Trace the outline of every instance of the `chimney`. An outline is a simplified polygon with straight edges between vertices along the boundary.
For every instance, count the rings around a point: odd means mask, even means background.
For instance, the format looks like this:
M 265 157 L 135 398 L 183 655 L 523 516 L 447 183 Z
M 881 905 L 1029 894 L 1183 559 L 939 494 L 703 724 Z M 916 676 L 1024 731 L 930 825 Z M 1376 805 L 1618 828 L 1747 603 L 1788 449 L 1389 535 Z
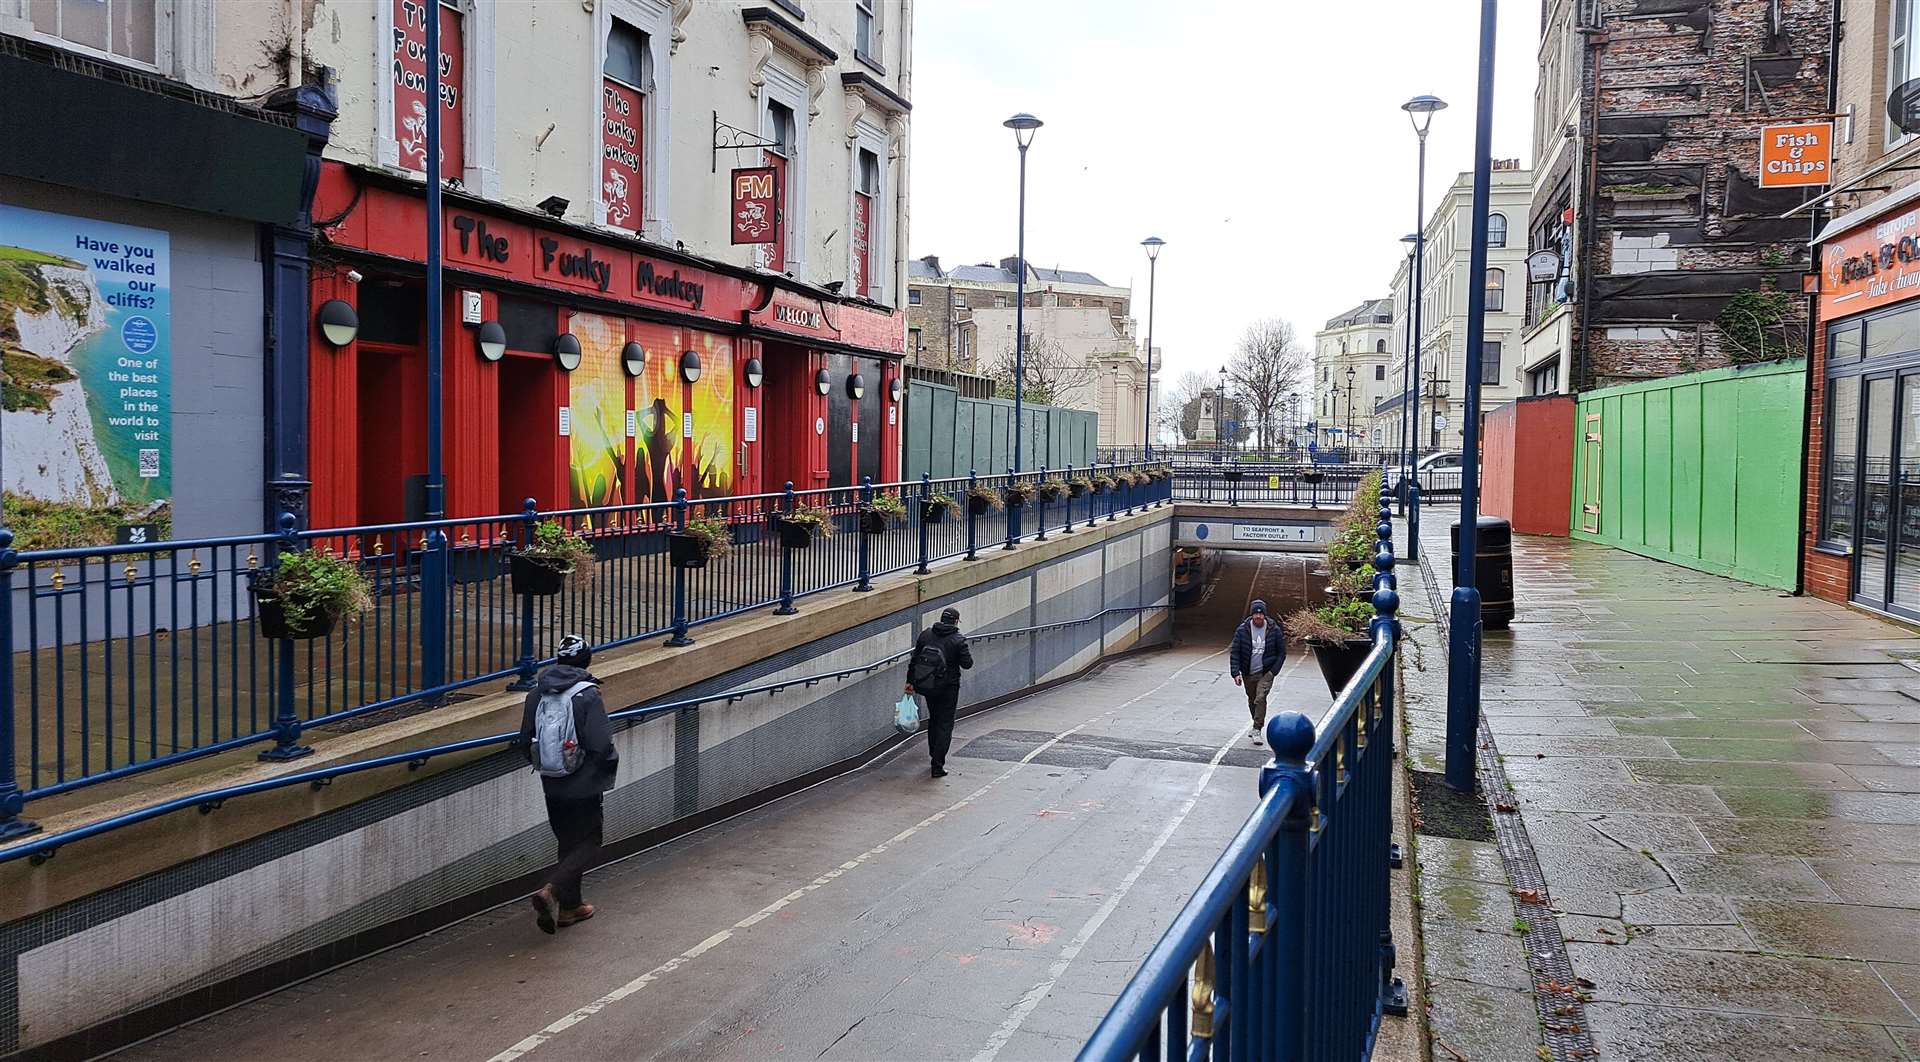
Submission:
M 940 276 L 944 275 L 940 265 L 939 258 L 935 255 L 928 255 L 920 259 L 922 262 L 930 267 L 936 276 Z
M 1020 259 L 1017 256 L 1002 258 L 999 263 L 999 268 L 1008 272 L 1019 272 Z

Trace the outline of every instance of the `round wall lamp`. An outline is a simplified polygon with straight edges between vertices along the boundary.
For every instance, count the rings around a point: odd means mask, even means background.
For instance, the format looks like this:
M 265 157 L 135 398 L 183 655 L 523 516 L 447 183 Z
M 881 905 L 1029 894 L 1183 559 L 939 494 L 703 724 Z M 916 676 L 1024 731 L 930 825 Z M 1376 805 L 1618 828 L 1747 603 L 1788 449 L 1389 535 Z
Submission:
M 691 384 L 695 383 L 700 379 L 702 366 L 698 353 L 692 350 L 687 350 L 682 353 L 680 360 L 680 372 L 686 383 Z
M 857 400 L 863 399 L 865 392 L 865 385 L 863 376 L 857 372 L 849 376 L 847 380 L 847 392 L 850 398 Z
M 831 391 L 831 382 L 830 375 L 827 370 L 821 369 L 816 373 L 815 380 L 816 389 L 821 396 L 828 396 Z
M 761 386 L 764 378 L 764 371 L 762 363 L 756 358 L 750 358 L 744 365 L 744 377 L 749 387 L 756 389 Z
M 622 352 L 622 364 L 627 375 L 637 377 L 642 375 L 645 371 L 646 351 L 639 343 L 630 341 L 624 345 Z
M 571 372 L 578 368 L 582 361 L 582 349 L 577 337 L 570 333 L 561 333 L 555 339 L 553 345 L 554 356 L 562 369 L 567 372 Z
M 506 337 L 503 326 L 497 321 L 488 320 L 481 323 L 476 330 L 476 336 L 479 352 L 486 361 L 493 362 L 498 361 L 503 357 L 506 347 Z
M 357 315 L 353 307 L 344 301 L 336 299 L 324 303 L 318 310 L 317 323 L 323 336 L 328 343 L 336 347 L 343 347 L 353 342 L 356 337 L 359 326 Z
M 889 393 L 892 401 L 896 403 L 900 402 L 903 394 L 903 386 L 901 381 L 897 376 L 890 381 L 889 388 Z

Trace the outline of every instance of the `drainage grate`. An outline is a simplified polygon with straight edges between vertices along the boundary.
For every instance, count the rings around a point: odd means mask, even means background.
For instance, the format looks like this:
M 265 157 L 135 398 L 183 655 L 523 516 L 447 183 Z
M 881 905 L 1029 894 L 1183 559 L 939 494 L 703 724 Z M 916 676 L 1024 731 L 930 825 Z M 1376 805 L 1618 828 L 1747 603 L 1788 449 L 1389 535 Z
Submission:
M 1515 810 L 1494 815 L 1493 828 L 1504 868 L 1512 885 L 1515 916 L 1529 925 L 1524 940 L 1534 987 L 1533 993 L 1546 1047 L 1556 1062 L 1597 1058 L 1597 1053 L 1584 1012 L 1584 987 L 1577 981 L 1536 855 L 1519 813 Z M 1478 770 L 1481 793 L 1505 794 L 1511 791 L 1484 713 L 1480 714 Z M 1429 551 L 1423 551 L 1419 560 L 1422 580 L 1443 639 L 1447 636 L 1449 617 L 1447 602 L 1440 597 L 1438 581 L 1428 561 Z

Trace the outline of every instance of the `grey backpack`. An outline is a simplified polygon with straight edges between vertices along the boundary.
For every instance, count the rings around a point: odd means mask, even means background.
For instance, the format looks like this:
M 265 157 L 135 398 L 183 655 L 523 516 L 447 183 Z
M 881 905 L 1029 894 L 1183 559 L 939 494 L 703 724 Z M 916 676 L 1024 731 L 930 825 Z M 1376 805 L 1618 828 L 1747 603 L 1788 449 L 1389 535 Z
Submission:
M 573 706 L 574 697 L 580 692 L 595 685 L 592 681 L 582 681 L 557 694 L 543 695 L 536 706 L 533 739 L 535 769 L 544 777 L 567 777 L 578 770 L 584 758 L 584 751 L 578 743 Z

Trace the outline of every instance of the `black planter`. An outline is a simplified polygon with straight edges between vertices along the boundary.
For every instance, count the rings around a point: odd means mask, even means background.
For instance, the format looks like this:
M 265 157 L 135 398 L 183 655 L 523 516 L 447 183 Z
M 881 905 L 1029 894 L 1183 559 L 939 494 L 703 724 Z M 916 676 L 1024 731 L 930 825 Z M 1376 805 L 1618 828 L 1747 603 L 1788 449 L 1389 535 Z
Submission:
M 1317 471 L 1309 471 L 1301 474 L 1301 480 L 1310 485 L 1316 485 L 1323 481 L 1324 474 Z
M 709 556 L 706 540 L 696 535 L 671 531 L 668 536 L 670 560 L 672 567 L 690 569 L 704 568 L 708 564 Z
M 1087 487 L 1076 484 L 1069 487 L 1069 495 L 1073 498 L 1080 498 L 1086 493 Z
M 936 506 L 924 501 L 921 504 L 922 522 L 928 524 L 939 524 L 943 522 L 951 506 L 945 504 Z
M 1326 643 L 1310 640 L 1308 644 L 1313 648 L 1317 662 L 1331 694 L 1337 697 L 1361 667 L 1372 647 L 1372 639 L 1362 636 L 1357 636 L 1342 643 Z
M 1039 495 L 1042 501 L 1049 504 L 1058 502 L 1060 498 L 1060 494 L 1057 490 L 1053 492 L 1043 492 Z
M 870 509 L 862 509 L 859 515 L 860 529 L 863 533 L 873 535 L 882 534 L 887 530 L 889 521 L 886 515 L 876 510 Z
M 1241 479 L 1243 475 L 1243 471 L 1235 468 L 1229 468 L 1223 472 L 1224 478 L 1230 481 L 1237 481 Z
M 791 549 L 806 549 L 812 545 L 814 537 L 809 527 L 780 519 L 777 524 L 779 530 L 780 542 L 783 547 Z
M 1010 495 L 1005 497 L 1005 505 L 1010 510 L 1016 510 L 1021 509 L 1025 506 L 1025 501 L 1024 497 L 1016 495 Z
M 282 601 L 272 594 L 258 594 L 255 599 L 258 628 L 263 637 L 273 639 L 311 640 L 326 637 L 336 626 L 340 617 L 338 611 L 323 611 L 316 615 L 305 625 L 290 625 Z
M 509 566 L 513 593 L 539 597 L 552 596 L 559 594 L 569 573 L 553 567 L 519 552 L 509 553 Z
M 968 499 L 969 512 L 975 516 L 983 516 L 989 514 L 992 510 L 992 504 L 986 499 L 970 495 Z

